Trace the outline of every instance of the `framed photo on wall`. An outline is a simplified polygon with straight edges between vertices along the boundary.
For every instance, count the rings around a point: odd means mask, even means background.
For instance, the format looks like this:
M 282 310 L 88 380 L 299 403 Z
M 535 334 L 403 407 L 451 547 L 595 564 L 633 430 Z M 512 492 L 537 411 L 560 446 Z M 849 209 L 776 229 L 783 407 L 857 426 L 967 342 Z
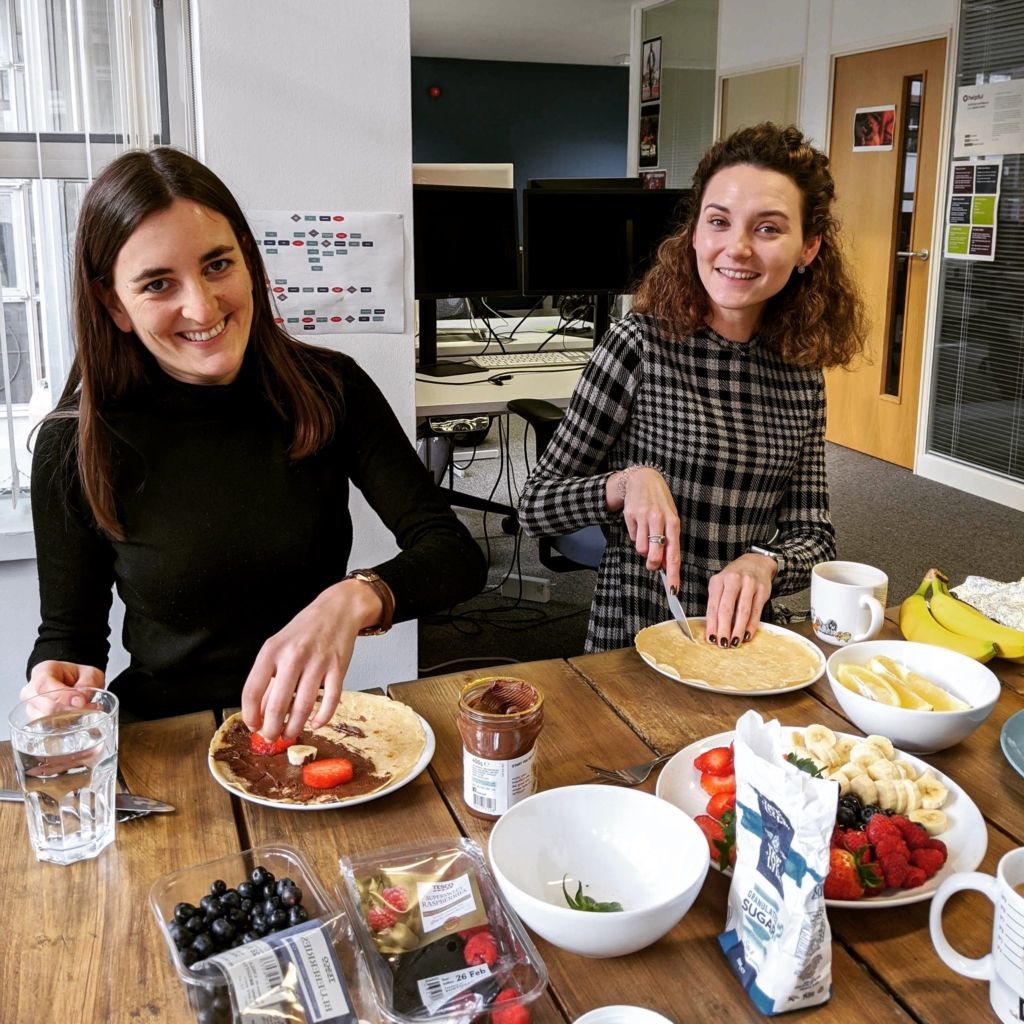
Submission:
M 660 100 L 661 58 L 662 37 L 655 37 L 642 42 L 641 104 Z
M 643 189 L 650 190 L 662 190 L 666 188 L 667 172 L 664 168 L 655 170 L 641 170 L 639 175 L 641 179 Z
M 895 105 L 866 108 L 857 108 L 854 114 L 853 137 L 853 152 L 883 152 L 892 151 L 895 122 Z
M 651 104 L 641 108 L 641 114 L 639 124 L 639 167 L 656 167 L 658 163 L 658 140 L 660 113 L 660 104 Z

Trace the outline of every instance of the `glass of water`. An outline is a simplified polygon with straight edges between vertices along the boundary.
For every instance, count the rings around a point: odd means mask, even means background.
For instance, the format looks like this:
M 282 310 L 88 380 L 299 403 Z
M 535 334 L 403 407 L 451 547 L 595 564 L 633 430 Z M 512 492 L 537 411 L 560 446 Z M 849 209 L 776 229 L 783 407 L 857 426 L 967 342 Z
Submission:
M 114 804 L 118 738 L 118 699 L 110 691 L 94 689 L 59 689 L 32 697 L 15 706 L 9 717 L 13 753 L 18 779 L 23 791 L 29 835 L 37 859 L 63 865 L 94 857 L 114 840 L 115 822 Z

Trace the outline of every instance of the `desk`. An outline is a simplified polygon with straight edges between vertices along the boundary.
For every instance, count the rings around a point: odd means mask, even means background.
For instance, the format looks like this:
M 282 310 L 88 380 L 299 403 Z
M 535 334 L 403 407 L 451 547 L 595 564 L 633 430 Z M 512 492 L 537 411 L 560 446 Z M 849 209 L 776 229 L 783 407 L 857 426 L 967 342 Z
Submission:
M 546 367 L 525 368 L 516 370 L 482 370 L 477 373 L 441 378 L 417 377 L 415 382 L 416 418 L 505 414 L 507 403 L 514 399 L 529 398 L 544 399 L 562 408 L 566 407 L 583 368 L 576 365 L 563 370 Z M 512 378 L 499 386 L 489 382 L 488 378 L 497 374 L 511 374 Z
M 338 878 L 338 857 L 400 843 L 470 836 L 485 847 L 490 824 L 468 814 L 461 801 L 461 742 L 453 719 L 459 688 L 480 672 L 466 672 L 393 685 L 389 691 L 429 720 L 438 746 L 429 770 L 387 798 L 341 810 L 299 814 L 234 800 L 214 782 L 206 767 L 206 749 L 215 724 L 209 713 L 123 727 L 120 764 L 130 788 L 173 802 L 178 813 L 139 819 L 119 826 L 116 843 L 95 860 L 63 868 L 37 863 L 31 855 L 21 807 L 1 804 L 0 876 L 4 881 L 4 946 L 10 954 L 0 959 L 1 1018 L 25 1024 L 47 1021 L 190 1022 L 183 992 L 146 902 L 153 880 L 170 870 L 266 842 L 283 841 L 301 849 L 330 892 Z M 501 668 L 535 683 L 545 694 L 546 719 L 539 762 L 542 788 L 592 781 L 584 763 L 630 764 L 731 727 L 747 705 L 797 725 L 816 721 L 847 729 L 826 681 L 794 693 L 748 700 L 691 689 L 666 680 L 629 650 Z M 551 975 L 550 988 L 533 1007 L 533 1024 L 566 1024 L 595 1006 L 625 1002 L 647 1005 L 679 1023 L 763 1022 L 731 973 L 715 941 L 724 924 L 728 881 L 712 870 L 692 910 L 667 937 L 635 955 L 609 960 L 587 960 L 536 940 Z M 784 1018 L 824 1024 L 991 1021 L 986 985 L 947 971 L 932 950 L 927 929 L 928 903 L 892 910 L 828 911 L 833 933 L 833 997 L 829 1003 Z M 925 758 L 958 781 L 978 804 L 987 821 L 989 848 L 981 870 L 991 873 L 1003 852 L 1024 842 L 1024 784 L 999 751 L 999 730 L 1008 716 L 1024 707 L 1022 666 L 997 661 L 991 665 L 1005 682 L 999 703 L 987 722 L 957 748 Z M 992 924 L 989 905 L 977 895 L 953 899 L 946 910 L 947 931 L 966 955 L 977 956 L 988 948 Z M 7 787 L 15 781 L 7 744 L 0 751 L 0 776 Z M 654 775 L 642 788 L 654 791 Z M 884 636 L 897 635 L 890 621 Z

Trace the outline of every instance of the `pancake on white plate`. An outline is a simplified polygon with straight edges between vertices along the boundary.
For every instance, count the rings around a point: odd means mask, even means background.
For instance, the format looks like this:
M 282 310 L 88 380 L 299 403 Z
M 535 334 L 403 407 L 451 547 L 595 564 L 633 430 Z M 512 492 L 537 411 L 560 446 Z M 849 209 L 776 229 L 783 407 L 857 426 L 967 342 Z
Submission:
M 384 697 L 357 691 L 343 691 L 341 700 L 330 721 L 316 730 L 307 728 L 301 732 L 296 743 L 316 747 L 316 759 L 347 758 L 355 770 L 350 781 L 331 788 L 314 788 L 303 783 L 303 766 L 291 764 L 286 751 L 271 755 L 257 755 L 251 749 L 250 732 L 239 713 L 229 716 L 211 740 L 209 762 L 212 770 L 228 787 L 260 800 L 290 804 L 344 803 L 394 785 L 411 772 L 424 750 L 426 737 L 418 716 L 408 706 Z

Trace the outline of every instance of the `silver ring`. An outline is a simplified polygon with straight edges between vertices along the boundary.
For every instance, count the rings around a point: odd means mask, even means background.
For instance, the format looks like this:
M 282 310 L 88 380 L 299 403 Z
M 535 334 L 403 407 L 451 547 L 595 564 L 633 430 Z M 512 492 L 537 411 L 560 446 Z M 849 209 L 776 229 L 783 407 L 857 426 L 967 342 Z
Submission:
M 649 543 L 655 544 L 662 545 L 666 543 L 666 536 L 659 534 L 653 534 L 649 536 Z

